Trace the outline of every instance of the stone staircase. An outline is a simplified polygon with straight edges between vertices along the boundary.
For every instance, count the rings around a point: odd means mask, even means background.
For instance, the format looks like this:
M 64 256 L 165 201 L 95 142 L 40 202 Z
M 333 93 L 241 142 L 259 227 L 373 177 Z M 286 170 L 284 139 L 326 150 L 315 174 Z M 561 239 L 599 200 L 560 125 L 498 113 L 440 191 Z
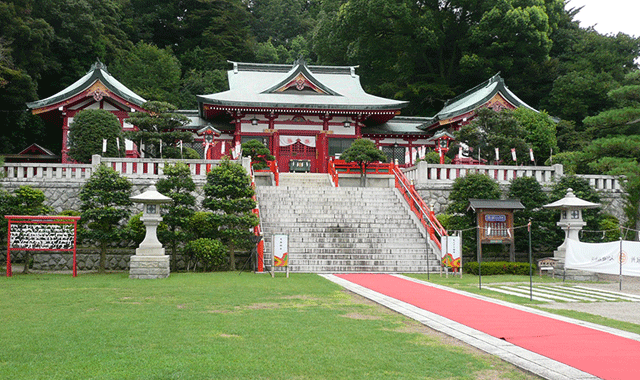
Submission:
M 263 234 L 265 239 L 265 265 L 270 268 L 272 255 L 272 234 L 285 234 L 289 235 L 289 263 L 291 272 L 331 273 L 344 272 L 426 272 L 428 262 L 432 271 L 439 270 L 436 256 L 429 251 L 423 234 L 412 218 L 407 207 L 394 188 L 376 188 L 332 187 L 327 174 L 281 174 L 279 187 L 259 186 L 256 191 L 261 213 Z

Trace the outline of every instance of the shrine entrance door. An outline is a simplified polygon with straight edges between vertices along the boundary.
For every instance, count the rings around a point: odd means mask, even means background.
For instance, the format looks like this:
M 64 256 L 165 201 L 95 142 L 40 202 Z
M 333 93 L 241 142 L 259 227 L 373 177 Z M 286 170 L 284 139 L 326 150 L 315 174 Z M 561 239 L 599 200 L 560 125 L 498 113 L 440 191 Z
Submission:
M 317 172 L 317 166 L 316 147 L 303 144 L 302 142 L 298 140 L 294 143 L 286 146 L 281 146 L 279 152 L 278 165 L 280 172 L 290 172 L 290 161 L 295 160 L 308 160 L 310 163 L 310 172 Z

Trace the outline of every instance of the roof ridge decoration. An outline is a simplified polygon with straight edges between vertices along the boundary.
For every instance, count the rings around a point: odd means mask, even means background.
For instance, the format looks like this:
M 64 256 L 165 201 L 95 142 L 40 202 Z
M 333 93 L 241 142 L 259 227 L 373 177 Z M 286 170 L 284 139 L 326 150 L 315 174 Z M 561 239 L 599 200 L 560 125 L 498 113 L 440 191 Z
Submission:
M 493 83 L 498 82 L 504 83 L 504 79 L 500 75 L 500 71 L 493 76 L 481 83 L 459 95 L 453 98 L 447 100 L 444 105 L 445 107 L 452 103 L 453 103 L 467 96 L 471 93 L 475 92 L 479 89 L 486 87 Z
M 97 59 L 86 74 L 75 82 L 59 92 L 49 97 L 32 102 L 27 103 L 27 107 L 33 110 L 40 110 L 35 113 L 45 112 L 47 107 L 64 102 L 85 91 L 92 91 L 86 95 L 93 97 L 97 101 L 101 100 L 106 96 L 110 96 L 109 92 L 136 107 L 140 107 L 147 101 L 120 82 L 107 71 L 107 66 L 98 59 Z
M 304 58 L 300 58 L 295 61 L 293 69 L 290 70 L 286 78 L 273 86 L 262 92 L 263 94 L 274 93 L 284 93 L 291 92 L 298 93 L 301 91 L 309 90 L 318 95 L 342 96 L 340 94 L 330 89 L 314 76 L 307 66 Z

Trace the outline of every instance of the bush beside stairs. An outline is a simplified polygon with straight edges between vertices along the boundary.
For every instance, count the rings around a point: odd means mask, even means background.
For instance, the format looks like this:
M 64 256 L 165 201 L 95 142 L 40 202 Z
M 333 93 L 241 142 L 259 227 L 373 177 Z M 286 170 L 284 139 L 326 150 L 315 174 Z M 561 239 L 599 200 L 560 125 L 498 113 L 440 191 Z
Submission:
M 428 263 L 431 271 L 438 270 L 438 261 L 425 241 L 424 234 L 413 219 L 407 206 L 394 188 L 380 188 L 332 187 L 327 174 L 289 174 L 281 173 L 279 187 L 258 186 L 256 190 L 260 211 L 265 247 L 265 266 L 271 267 L 273 234 L 287 234 L 289 238 L 289 268 L 291 272 L 325 273 L 365 272 L 406 273 L 426 272 Z

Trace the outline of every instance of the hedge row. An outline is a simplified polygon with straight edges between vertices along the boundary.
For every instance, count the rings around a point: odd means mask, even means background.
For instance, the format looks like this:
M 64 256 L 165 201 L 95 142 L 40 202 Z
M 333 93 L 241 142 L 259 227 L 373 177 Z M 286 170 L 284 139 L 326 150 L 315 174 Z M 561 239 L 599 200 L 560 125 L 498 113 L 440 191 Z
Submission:
M 529 263 L 508 262 L 504 262 L 482 262 L 482 275 L 529 275 Z M 463 272 L 471 274 L 478 275 L 478 262 L 467 262 L 463 264 Z M 535 262 L 531 267 L 534 274 L 536 270 Z

